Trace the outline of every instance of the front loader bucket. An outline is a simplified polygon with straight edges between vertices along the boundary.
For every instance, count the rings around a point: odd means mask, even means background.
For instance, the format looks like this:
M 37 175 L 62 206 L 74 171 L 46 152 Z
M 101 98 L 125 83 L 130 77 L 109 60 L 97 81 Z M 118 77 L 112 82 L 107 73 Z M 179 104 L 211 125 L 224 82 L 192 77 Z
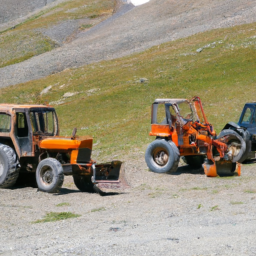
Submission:
M 204 170 L 205 173 L 207 177 L 226 176 L 232 176 L 236 172 L 239 177 L 241 174 L 241 164 L 239 163 L 233 163 L 232 161 L 222 160 L 214 162 L 208 160 L 203 164 Z
M 126 181 L 125 174 L 124 164 L 120 161 L 113 161 L 109 163 L 96 164 L 98 165 L 93 166 L 93 174 L 92 181 L 100 191 L 105 192 L 111 192 L 122 191 L 128 188 L 129 188 L 128 182 Z

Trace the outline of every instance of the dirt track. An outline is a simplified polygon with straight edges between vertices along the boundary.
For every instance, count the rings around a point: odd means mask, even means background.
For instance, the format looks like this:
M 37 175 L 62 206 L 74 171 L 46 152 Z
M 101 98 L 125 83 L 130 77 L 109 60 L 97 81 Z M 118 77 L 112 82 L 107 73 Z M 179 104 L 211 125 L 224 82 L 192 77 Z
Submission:
M 80 33 L 77 39 L 72 42 L 50 52 L 40 55 L 21 63 L 6 67 L 0 69 L 0 86 L 2 87 L 44 77 L 53 73 L 59 72 L 66 68 L 84 65 L 90 63 L 111 59 L 127 55 L 144 50 L 154 45 L 184 37 L 197 33 L 216 28 L 225 27 L 246 23 L 256 22 L 256 2 L 251 0 L 242 0 L 238 1 L 228 0 L 215 0 L 211 1 L 199 0 L 192 0 L 188 2 L 187 0 L 176 1 L 172 0 L 151 0 L 149 3 L 136 7 L 120 16 L 118 15 L 102 25 L 97 26 L 85 33 Z
M 148 172 L 143 160 L 143 154 L 141 154 L 140 159 L 132 164 L 126 164 L 127 176 L 132 188 L 122 194 L 104 196 L 79 192 L 74 186 L 71 177 L 66 177 L 64 186 L 59 194 L 49 194 L 38 192 L 36 188 L 22 187 L 0 191 L 0 255 L 222 255 L 256 255 L 255 241 L 256 237 L 256 216 L 255 163 L 244 165 L 241 178 L 237 176 L 230 178 L 206 178 L 201 170 L 192 170 L 186 166 L 180 167 L 177 173 L 172 175 L 164 174 L 156 174 Z M 67 211 L 82 215 L 77 218 L 45 223 L 31 223 L 41 218 L 48 212 L 69 212 Z M 61 203 L 69 203 L 69 206 L 56 207 Z

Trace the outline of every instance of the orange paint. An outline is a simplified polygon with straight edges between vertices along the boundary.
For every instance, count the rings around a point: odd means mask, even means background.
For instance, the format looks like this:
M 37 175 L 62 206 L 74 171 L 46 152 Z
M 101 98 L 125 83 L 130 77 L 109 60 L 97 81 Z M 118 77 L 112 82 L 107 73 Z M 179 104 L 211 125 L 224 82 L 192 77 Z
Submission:
M 57 136 L 59 137 L 46 138 L 39 142 L 39 144 L 40 148 L 44 149 L 53 150 L 66 150 L 82 148 L 87 148 L 92 149 L 92 144 L 93 140 L 92 137 L 88 136 L 79 138 L 77 138 L 73 140 L 70 138 L 63 137 Z
M 214 163 L 210 165 L 208 164 L 203 164 L 204 170 L 205 175 L 208 177 L 214 177 L 218 176 L 215 163 Z
M 72 150 L 70 158 L 70 164 L 77 164 L 78 150 L 79 149 L 75 150 Z
M 162 125 L 152 124 L 151 127 L 151 131 L 149 135 L 152 136 L 158 136 L 165 137 L 169 137 L 172 133 L 170 129 L 169 125 Z

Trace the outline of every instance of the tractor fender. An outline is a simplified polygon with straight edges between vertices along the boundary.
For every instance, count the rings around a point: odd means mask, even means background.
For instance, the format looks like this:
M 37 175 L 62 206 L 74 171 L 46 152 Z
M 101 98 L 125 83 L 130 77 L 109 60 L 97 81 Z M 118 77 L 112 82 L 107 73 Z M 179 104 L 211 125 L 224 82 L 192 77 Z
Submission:
M 246 142 L 250 140 L 250 133 L 245 129 L 237 124 L 238 123 L 232 122 L 230 122 L 225 125 L 225 126 L 222 130 L 222 131 L 225 130 L 230 129 L 238 133 L 245 141 Z
M 236 129 L 241 129 L 241 128 L 237 123 L 233 122 L 228 122 L 222 130 L 226 129 L 230 129 L 228 128 L 232 127 Z
M 250 133 L 246 130 L 245 130 L 235 123 L 231 122 L 224 127 L 225 128 L 227 129 L 223 129 L 220 134 L 219 134 L 217 138 L 219 138 L 223 136 L 223 134 L 227 134 L 232 131 L 232 133 L 235 132 L 240 138 L 241 136 L 244 141 L 244 153 L 241 155 L 239 160 L 237 161 L 241 163 L 248 159 L 251 151 L 251 146 Z M 230 125 L 235 124 L 236 127 Z

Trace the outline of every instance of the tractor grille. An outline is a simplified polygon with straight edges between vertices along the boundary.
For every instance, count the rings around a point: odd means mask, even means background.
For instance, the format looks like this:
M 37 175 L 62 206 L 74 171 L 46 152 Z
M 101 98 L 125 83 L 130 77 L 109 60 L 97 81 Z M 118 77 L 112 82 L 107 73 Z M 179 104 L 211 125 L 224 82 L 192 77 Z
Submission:
M 78 163 L 86 163 L 90 162 L 91 158 L 91 149 L 87 148 L 79 148 L 77 160 Z

